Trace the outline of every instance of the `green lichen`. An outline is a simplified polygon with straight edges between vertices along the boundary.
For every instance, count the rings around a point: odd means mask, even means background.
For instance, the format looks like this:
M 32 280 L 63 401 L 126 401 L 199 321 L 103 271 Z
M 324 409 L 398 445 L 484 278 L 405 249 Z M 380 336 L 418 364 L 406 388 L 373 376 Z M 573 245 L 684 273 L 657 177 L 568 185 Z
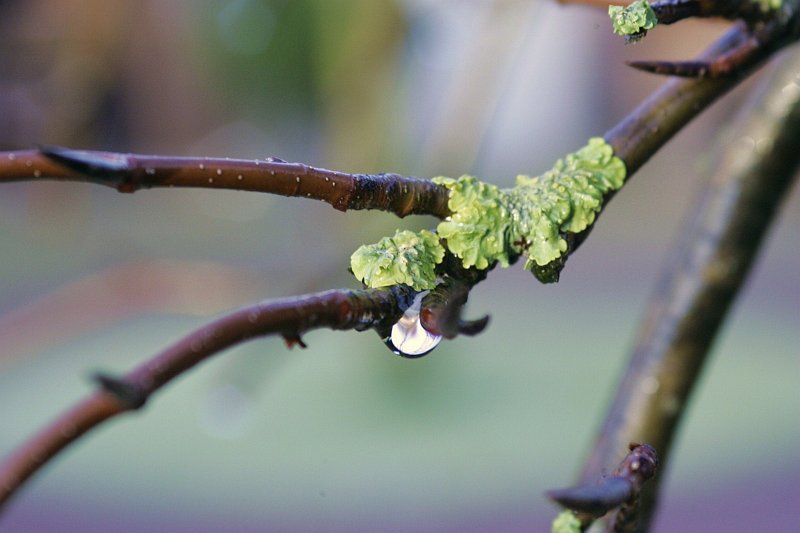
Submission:
M 444 251 L 438 240 L 443 238 L 448 251 L 459 258 L 465 268 L 485 269 L 497 263 L 505 267 L 519 257 L 525 257 L 525 265 L 541 282 L 556 282 L 568 250 L 567 235 L 580 233 L 591 225 L 602 208 L 605 195 L 621 187 L 626 177 L 625 165 L 613 152 L 613 148 L 600 137 L 592 138 L 586 146 L 558 161 L 552 169 L 538 177 L 518 176 L 516 186 L 504 190 L 468 175 L 456 179 L 441 177 L 432 180 L 449 190 L 448 206 L 452 214 L 437 226 L 437 236 L 428 231 L 417 234 L 406 231 L 382 240 L 377 245 L 363 246 L 351 257 L 351 267 L 356 276 L 374 288 L 403 282 L 419 290 L 430 289 L 435 283 L 435 265 L 441 262 Z
M 445 251 L 435 234 L 426 230 L 416 233 L 407 230 L 399 231 L 392 237 L 385 237 L 375 244 L 361 246 L 351 255 L 351 269 L 355 276 L 368 286 L 374 288 L 402 284 L 406 284 L 417 290 L 426 290 L 434 288 L 436 284 L 435 266 L 443 261 Z
M 772 10 L 776 10 L 781 8 L 783 1 L 781 0 L 750 0 L 759 5 L 759 7 L 762 12 L 766 13 Z
M 482 182 L 471 176 L 463 176 L 457 180 L 444 177 L 433 178 L 435 183 L 445 186 L 450 192 L 448 206 L 453 214 L 437 226 L 437 233 L 447 241 L 447 247 L 453 254 L 462 259 L 463 266 L 467 268 L 474 266 L 483 270 L 496 261 L 505 267 L 509 265 L 511 249 L 508 230 L 512 215 L 510 209 L 508 193 L 493 185 Z
M 614 34 L 631 37 L 643 36 L 646 31 L 655 27 L 658 21 L 655 13 L 647 0 L 637 0 L 626 7 L 616 6 L 609 6 L 608 13 L 612 21 Z
M 624 163 L 613 155 L 613 149 L 600 137 L 592 138 L 586 146 L 558 161 L 551 170 L 538 177 L 518 176 L 517 186 L 511 189 L 501 189 L 481 182 L 471 176 L 463 176 L 457 180 L 446 178 L 434 178 L 435 182 L 450 189 L 449 207 L 453 215 L 438 225 L 437 232 L 446 242 L 450 252 L 462 259 L 463 266 L 482 269 L 495 262 L 507 267 L 511 257 L 526 256 L 526 268 L 534 271 L 559 260 L 568 249 L 564 233 L 579 233 L 591 225 L 600 211 L 606 194 L 621 187 L 626 175 Z M 554 281 L 551 273 L 544 276 L 543 281 Z
M 553 533 L 580 533 L 582 530 L 580 521 L 572 511 L 567 510 L 560 513 L 553 521 L 551 531 Z

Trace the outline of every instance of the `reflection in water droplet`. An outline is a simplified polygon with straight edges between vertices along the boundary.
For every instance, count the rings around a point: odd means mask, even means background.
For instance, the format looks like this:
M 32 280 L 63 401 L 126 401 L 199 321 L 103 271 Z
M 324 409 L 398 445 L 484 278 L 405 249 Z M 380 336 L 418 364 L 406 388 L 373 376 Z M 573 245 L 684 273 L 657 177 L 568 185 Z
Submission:
M 432 351 L 439 343 L 442 337 L 429 332 L 422 326 L 419 316 L 422 298 L 429 292 L 425 291 L 416 296 L 414 301 L 397 323 L 392 326 L 391 333 L 384 341 L 388 348 L 395 353 L 404 357 L 411 358 L 421 357 Z

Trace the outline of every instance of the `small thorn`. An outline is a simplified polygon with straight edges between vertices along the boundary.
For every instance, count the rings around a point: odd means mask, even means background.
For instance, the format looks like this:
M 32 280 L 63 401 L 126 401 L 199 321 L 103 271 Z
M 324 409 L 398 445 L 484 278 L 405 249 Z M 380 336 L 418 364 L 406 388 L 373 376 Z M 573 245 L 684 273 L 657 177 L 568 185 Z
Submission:
M 118 154 L 106 154 L 95 152 L 75 150 L 56 146 L 39 146 L 39 151 L 45 156 L 55 162 L 75 172 L 114 184 L 119 192 L 131 193 L 136 191 L 140 186 L 132 179 L 132 175 L 128 157 Z
M 288 348 L 290 349 L 297 345 L 304 349 L 307 348 L 307 344 L 303 341 L 299 334 L 295 333 L 283 333 L 282 336 Z
M 112 395 L 118 400 L 127 408 L 133 410 L 141 408 L 147 402 L 147 393 L 137 384 L 121 378 L 102 373 L 95 373 L 92 379 L 99 384 L 104 390 Z
M 83 151 L 48 145 L 43 145 L 38 147 L 41 153 L 50 159 L 74 171 L 92 176 L 101 177 L 112 175 L 117 176 L 127 173 L 130 169 L 127 157 L 118 154 L 108 155 L 101 155 L 96 152 Z
M 567 509 L 592 515 L 594 517 L 599 517 L 629 500 L 634 495 L 632 483 L 622 477 L 611 477 L 605 479 L 600 483 L 592 485 L 585 485 L 563 489 L 548 491 L 547 496 Z
M 706 62 L 681 62 L 659 61 L 626 61 L 627 65 L 638 70 L 659 75 L 673 76 L 691 78 L 703 78 L 710 77 L 711 65 Z
M 488 325 L 490 318 L 489 314 L 475 320 L 459 320 L 458 329 L 459 334 L 470 336 L 474 336 L 483 332 Z

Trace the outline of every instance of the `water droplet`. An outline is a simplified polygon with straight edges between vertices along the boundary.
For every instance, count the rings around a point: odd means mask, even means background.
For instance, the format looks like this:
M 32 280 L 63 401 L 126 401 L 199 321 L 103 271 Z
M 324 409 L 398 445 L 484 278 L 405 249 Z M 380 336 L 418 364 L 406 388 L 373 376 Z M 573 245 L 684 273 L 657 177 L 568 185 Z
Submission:
M 424 356 L 435 348 L 441 340 L 441 336 L 430 333 L 422 326 L 419 316 L 422 298 L 429 292 L 425 291 L 416 296 L 411 306 L 407 309 L 402 317 L 392 327 L 390 336 L 383 341 L 396 354 L 409 358 L 416 358 Z
M 26 160 L 25 164 L 27 168 L 28 167 L 31 167 L 33 164 L 34 163 L 30 160 Z
M 37 178 L 41 177 L 42 174 L 40 170 L 36 169 L 38 170 L 34 170 L 33 175 Z
M 296 176 L 296 182 L 299 183 L 300 183 L 301 180 L 299 176 Z
M 11 153 L 12 154 L 8 154 L 8 159 L 14 161 L 16 157 L 15 154 Z
M 267 157 L 266 160 L 268 162 L 281 163 L 285 163 L 286 161 L 276 157 Z
M 208 181 L 209 184 L 212 184 L 213 182 L 213 178 L 209 178 Z
M 237 177 L 237 179 L 241 181 L 242 179 L 243 181 L 243 177 L 240 173 Z
M 219 176 L 221 176 L 223 172 L 222 169 L 217 169 L 216 174 Z
M 149 167 L 145 169 L 145 173 L 148 175 L 154 175 L 156 171 L 154 170 L 156 169 L 152 168 Z
M 202 163 L 199 164 L 199 169 L 202 170 L 204 170 L 205 169 L 205 165 Z

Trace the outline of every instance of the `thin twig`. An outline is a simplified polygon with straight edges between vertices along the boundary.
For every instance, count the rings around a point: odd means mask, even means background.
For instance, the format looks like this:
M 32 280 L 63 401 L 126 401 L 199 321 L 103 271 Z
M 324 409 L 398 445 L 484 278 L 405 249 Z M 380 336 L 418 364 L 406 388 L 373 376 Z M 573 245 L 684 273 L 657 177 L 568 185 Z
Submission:
M 671 24 L 688 18 L 703 17 L 719 17 L 733 20 L 738 19 L 746 20 L 751 23 L 772 18 L 774 13 L 770 10 L 762 8 L 757 1 L 749 0 L 659 0 L 651 2 L 651 6 L 657 18 L 659 24 Z
M 282 335 L 289 343 L 299 341 L 301 334 L 310 330 L 325 327 L 338 330 L 363 330 L 384 326 L 398 319 L 413 300 L 415 292 L 403 285 L 386 289 L 350 290 L 336 290 L 297 297 L 264 302 L 235 311 L 191 333 L 123 377 L 96 376 L 102 388 L 68 410 L 21 446 L 0 464 L 0 509 L 28 479 L 63 449 L 100 424 L 114 416 L 142 407 L 153 393 L 177 376 L 213 355 L 249 339 L 274 334 Z
M 112 187 L 121 192 L 131 193 L 141 189 L 161 187 L 187 187 L 262 192 L 292 197 L 301 197 L 324 201 L 341 211 L 352 210 L 377 209 L 393 213 L 401 217 L 412 214 L 430 214 L 444 219 L 450 212 L 447 206 L 448 194 L 446 189 L 427 180 L 393 174 L 351 174 L 319 168 L 299 163 L 290 163 L 274 158 L 263 160 L 247 160 L 224 158 L 156 156 L 77 150 L 55 147 L 44 147 L 39 150 L 0 152 L 0 182 L 48 180 L 87 182 Z
M 714 176 L 694 211 L 695 220 L 672 255 L 676 258 L 663 274 L 644 321 L 642 331 L 625 374 L 581 476 L 583 483 L 595 479 L 619 461 L 619 452 L 628 441 L 646 441 L 659 450 L 663 467 L 669 457 L 670 447 L 688 399 L 714 339 L 748 273 L 761 244 L 800 163 L 800 86 L 800 53 L 796 52 L 785 60 L 760 98 L 752 115 L 740 123 L 738 141 L 730 143 Z M 646 531 L 654 513 L 660 474 L 642 492 L 642 531 Z
M 745 76 L 753 71 L 777 50 L 770 49 L 769 53 L 759 56 L 758 61 L 751 62 L 738 76 L 712 79 L 672 79 L 668 81 L 652 94 L 633 111 L 604 135 L 605 140 L 614 148 L 615 154 L 625 162 L 629 177 L 633 174 L 675 134 L 703 110 L 742 81 Z M 736 25 L 697 58 L 703 61 L 712 61 L 728 53 L 750 38 L 749 33 L 743 25 Z

